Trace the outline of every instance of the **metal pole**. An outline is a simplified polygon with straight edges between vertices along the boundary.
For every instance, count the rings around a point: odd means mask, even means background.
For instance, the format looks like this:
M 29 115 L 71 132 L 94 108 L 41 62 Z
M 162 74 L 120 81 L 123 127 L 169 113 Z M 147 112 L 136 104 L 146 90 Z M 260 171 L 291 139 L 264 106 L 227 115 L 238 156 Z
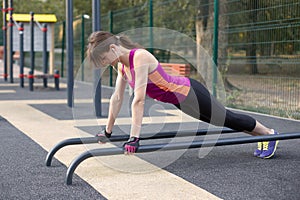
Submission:
M 150 29 L 149 38 L 149 44 L 150 42 L 149 46 L 150 48 L 149 50 L 152 54 L 153 52 L 153 28 L 152 30 L 153 24 L 153 0 L 149 0 L 149 25 Z
M 213 45 L 213 60 L 214 62 L 212 66 L 213 66 L 213 77 L 212 90 L 213 96 L 217 97 L 216 83 L 217 85 L 217 75 L 218 57 L 218 36 L 219 18 L 219 0 L 214 0 L 214 28 Z
M 84 81 L 84 55 L 85 43 L 84 39 L 85 31 L 85 22 L 84 15 L 81 15 L 81 66 L 82 64 L 81 69 L 81 81 Z
M 9 1 L 9 5 L 8 9 L 10 18 L 8 26 L 10 27 L 9 29 L 10 49 L 9 56 L 10 62 L 9 60 L 10 70 L 10 82 L 12 83 L 14 82 L 13 77 L 13 27 L 14 23 L 13 22 L 13 0 L 11 0 Z
M 101 97 L 102 93 L 101 88 L 101 72 L 99 68 L 98 70 L 94 70 L 94 79 L 95 95 L 94 99 L 95 111 L 96 117 L 101 117 L 102 115 L 102 108 Z M 100 5 L 100 0 L 92 0 L 92 8 L 93 28 L 92 26 L 93 32 L 99 31 L 101 28 L 101 23 L 100 16 L 101 18 Z
M 6 19 L 7 9 L 7 0 L 3 0 L 3 10 L 2 8 L 3 16 L 3 28 L 2 26 L 3 34 L 3 62 L 4 72 L 3 77 L 4 75 L 4 80 L 7 81 L 7 75 L 8 77 L 7 68 L 7 23 Z
M 68 70 L 67 85 L 67 102 L 69 107 L 73 107 L 74 103 L 73 96 L 74 76 L 74 72 L 73 65 L 74 61 L 73 42 L 73 1 L 71 0 L 66 0 L 66 35 L 67 63 Z
M 109 16 L 108 15 L 109 21 L 109 32 L 113 33 L 113 12 L 110 10 L 108 14 Z M 110 78 L 110 85 L 112 88 L 113 84 L 113 71 L 112 67 L 109 68 L 110 72 L 109 70 Z
M 19 31 L 20 41 L 20 51 L 19 49 L 20 53 L 20 76 L 19 74 L 20 82 L 20 87 L 24 88 L 24 24 L 22 23 L 20 23 Z
M 30 91 L 33 91 L 34 74 L 35 62 L 34 63 L 35 58 L 34 47 L 34 12 L 30 12 L 31 17 L 30 22 L 30 53 L 31 69 L 28 77 L 29 79 L 29 85 L 30 85 L 29 87 Z
M 47 87 L 47 79 L 46 75 L 48 74 L 48 66 L 47 49 L 47 24 L 43 24 L 42 30 L 43 34 L 43 72 L 45 76 L 44 76 L 43 80 L 43 84 L 46 89 Z

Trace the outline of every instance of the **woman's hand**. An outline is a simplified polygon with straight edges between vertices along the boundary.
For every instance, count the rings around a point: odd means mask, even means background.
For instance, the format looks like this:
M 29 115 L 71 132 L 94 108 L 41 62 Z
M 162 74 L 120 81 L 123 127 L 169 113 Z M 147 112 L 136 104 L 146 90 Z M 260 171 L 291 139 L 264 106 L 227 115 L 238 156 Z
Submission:
M 111 137 L 112 131 L 111 133 L 107 133 L 105 128 L 103 129 L 97 134 L 96 133 L 96 137 L 98 137 L 98 143 L 104 144 L 105 143 L 110 141 L 109 138 Z
M 128 141 L 124 143 L 123 147 L 124 149 L 124 153 L 127 155 L 131 155 L 137 152 L 137 151 L 139 147 L 139 138 L 137 137 L 130 137 L 130 139 Z

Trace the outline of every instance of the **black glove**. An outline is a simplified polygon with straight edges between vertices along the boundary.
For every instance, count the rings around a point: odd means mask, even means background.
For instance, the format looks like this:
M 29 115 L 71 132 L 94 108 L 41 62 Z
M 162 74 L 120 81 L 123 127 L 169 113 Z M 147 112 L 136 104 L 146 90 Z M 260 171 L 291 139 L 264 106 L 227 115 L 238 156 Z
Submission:
M 109 138 L 111 137 L 112 131 L 111 133 L 107 133 L 105 128 L 103 129 L 97 134 L 96 133 L 96 137 L 98 137 L 98 142 L 103 143 L 109 142 L 110 141 Z
M 127 153 L 131 154 L 132 153 L 136 153 L 139 147 L 139 140 L 141 140 L 137 137 L 130 137 L 128 141 L 124 143 L 123 148 L 124 148 L 124 152 Z

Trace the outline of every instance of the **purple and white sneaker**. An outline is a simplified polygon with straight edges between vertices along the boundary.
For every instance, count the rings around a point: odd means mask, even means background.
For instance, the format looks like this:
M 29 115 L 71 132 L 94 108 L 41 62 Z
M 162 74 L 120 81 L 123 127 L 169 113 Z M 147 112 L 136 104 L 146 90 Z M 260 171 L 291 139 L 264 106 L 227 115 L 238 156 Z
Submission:
M 263 152 L 262 148 L 263 150 L 263 143 L 262 142 L 258 142 L 257 144 L 257 148 L 254 152 L 254 156 L 257 157 L 261 156 L 259 155 Z
M 273 157 L 275 153 L 277 146 L 279 142 L 278 140 L 276 141 L 270 141 L 262 142 L 262 153 L 258 156 L 261 158 L 267 159 Z M 274 131 L 274 133 L 275 135 L 280 134 L 278 132 Z

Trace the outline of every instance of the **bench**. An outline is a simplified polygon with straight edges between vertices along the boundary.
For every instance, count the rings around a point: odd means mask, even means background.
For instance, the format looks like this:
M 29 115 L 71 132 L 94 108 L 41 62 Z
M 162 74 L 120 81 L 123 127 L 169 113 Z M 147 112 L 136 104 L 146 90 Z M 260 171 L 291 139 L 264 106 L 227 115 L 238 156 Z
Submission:
M 168 74 L 176 76 L 182 76 L 189 77 L 190 75 L 190 65 L 188 64 L 171 63 L 160 63 L 162 67 Z

